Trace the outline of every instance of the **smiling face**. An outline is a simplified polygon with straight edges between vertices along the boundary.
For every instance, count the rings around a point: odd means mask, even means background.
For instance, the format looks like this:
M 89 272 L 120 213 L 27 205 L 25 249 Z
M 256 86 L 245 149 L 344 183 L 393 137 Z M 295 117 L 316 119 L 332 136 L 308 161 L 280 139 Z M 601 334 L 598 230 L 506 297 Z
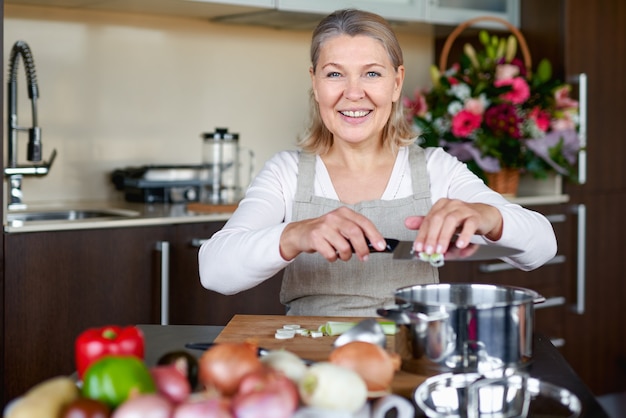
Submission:
M 381 42 L 369 36 L 360 35 L 354 36 L 340 35 L 328 39 L 321 47 L 316 68 L 311 70 L 313 92 L 319 107 L 320 115 L 326 127 L 333 135 L 334 142 L 341 141 L 356 145 L 368 142 L 381 142 L 382 132 L 391 114 L 392 104 L 400 98 L 405 67 L 401 66 L 396 71 L 390 58 Z

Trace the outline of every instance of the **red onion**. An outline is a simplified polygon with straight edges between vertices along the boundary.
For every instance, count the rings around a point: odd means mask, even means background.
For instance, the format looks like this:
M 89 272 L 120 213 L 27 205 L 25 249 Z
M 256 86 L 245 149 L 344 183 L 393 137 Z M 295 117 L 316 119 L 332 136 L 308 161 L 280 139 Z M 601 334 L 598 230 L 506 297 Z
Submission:
M 174 365 L 164 365 L 162 366 L 157 366 L 150 369 L 151 374 L 155 383 L 158 392 L 174 403 L 179 403 L 185 400 L 191 392 L 191 388 L 188 378 Z
M 145 394 L 131 398 L 122 404 L 116 409 L 111 417 L 114 418 L 170 418 L 173 410 L 173 406 L 168 400 L 161 396 L 156 394 Z

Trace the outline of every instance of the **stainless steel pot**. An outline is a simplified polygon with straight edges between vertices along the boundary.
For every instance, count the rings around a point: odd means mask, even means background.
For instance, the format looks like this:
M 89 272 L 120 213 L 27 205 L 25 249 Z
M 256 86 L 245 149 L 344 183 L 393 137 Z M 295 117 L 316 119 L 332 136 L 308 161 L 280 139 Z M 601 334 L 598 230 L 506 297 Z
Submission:
M 470 284 L 455 283 L 418 285 L 398 289 L 395 293 L 396 307 L 379 309 L 379 315 L 394 320 L 399 327 L 395 339 L 395 349 L 402 359 L 402 369 L 410 372 L 429 375 L 433 372 L 475 372 L 485 375 L 523 366 L 532 358 L 532 342 L 534 323 L 534 304 L 544 302 L 544 298 L 535 291 L 518 287 L 481 284 Z

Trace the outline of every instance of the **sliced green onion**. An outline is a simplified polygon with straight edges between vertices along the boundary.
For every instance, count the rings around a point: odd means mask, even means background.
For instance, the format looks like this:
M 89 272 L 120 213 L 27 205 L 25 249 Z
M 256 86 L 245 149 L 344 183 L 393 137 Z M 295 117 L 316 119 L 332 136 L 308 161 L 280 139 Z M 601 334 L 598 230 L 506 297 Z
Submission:
M 355 322 L 329 321 L 319 327 L 318 330 L 329 336 L 335 336 L 340 335 L 347 331 L 353 327 L 358 323 Z M 396 326 L 395 322 L 391 321 L 382 321 L 378 323 L 382 326 L 383 332 L 387 335 L 395 335 L 396 331 Z
M 439 253 L 428 254 L 424 252 L 420 252 L 419 251 L 418 256 L 421 261 L 428 262 L 434 267 L 440 267 L 444 265 L 444 258 L 443 254 Z

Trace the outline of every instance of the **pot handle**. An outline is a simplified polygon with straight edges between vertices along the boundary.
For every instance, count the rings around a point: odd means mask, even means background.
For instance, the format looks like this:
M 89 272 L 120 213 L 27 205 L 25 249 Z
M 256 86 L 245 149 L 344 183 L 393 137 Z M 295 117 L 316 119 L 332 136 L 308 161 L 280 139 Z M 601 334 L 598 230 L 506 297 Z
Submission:
M 436 320 L 446 319 L 447 315 L 439 314 L 432 317 L 426 314 L 419 312 L 411 312 L 407 311 L 408 307 L 404 305 L 396 305 L 398 306 L 387 308 L 380 308 L 376 311 L 379 315 L 395 322 L 399 325 L 407 325 L 415 322 L 426 323 Z
M 537 304 L 544 303 L 546 300 L 547 299 L 543 296 L 538 294 L 533 300 L 533 304 Z
M 405 311 L 398 306 L 398 307 L 385 308 L 381 308 L 377 309 L 377 313 L 382 317 L 390 320 L 394 322 L 399 325 L 409 325 L 411 322 L 409 315 L 407 315 Z

